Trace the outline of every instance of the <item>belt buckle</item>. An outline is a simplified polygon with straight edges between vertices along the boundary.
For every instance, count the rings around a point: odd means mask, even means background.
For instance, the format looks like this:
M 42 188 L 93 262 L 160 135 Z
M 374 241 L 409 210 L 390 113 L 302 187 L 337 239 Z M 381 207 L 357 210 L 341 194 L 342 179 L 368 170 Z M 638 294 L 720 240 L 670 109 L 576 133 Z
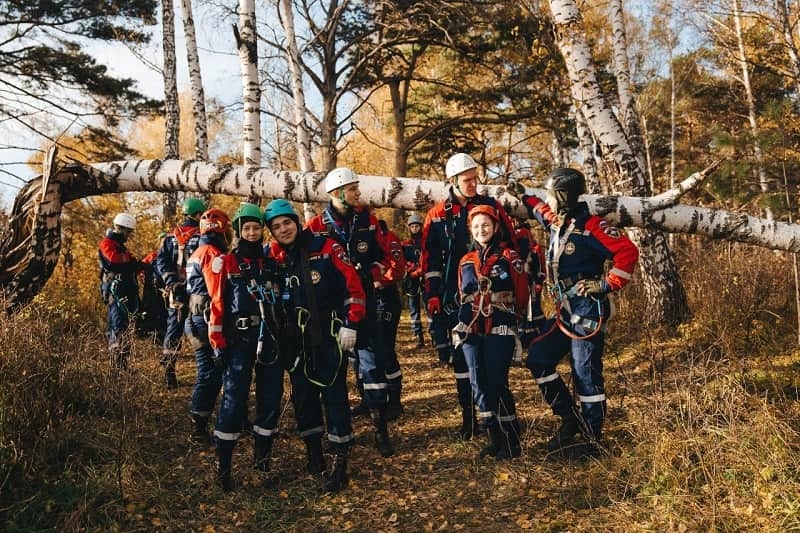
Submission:
M 236 328 L 239 330 L 248 330 L 251 324 L 251 321 L 249 317 L 239 317 L 236 322 Z

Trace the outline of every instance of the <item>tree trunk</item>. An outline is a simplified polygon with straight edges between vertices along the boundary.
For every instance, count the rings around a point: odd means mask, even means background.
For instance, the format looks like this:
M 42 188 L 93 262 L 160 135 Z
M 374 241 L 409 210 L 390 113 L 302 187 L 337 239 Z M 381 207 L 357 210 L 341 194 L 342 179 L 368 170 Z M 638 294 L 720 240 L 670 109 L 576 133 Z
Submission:
M 208 146 L 208 130 L 203 81 L 201 72 L 191 0 L 182 0 L 182 11 L 187 53 L 187 59 L 192 95 L 195 139 L 195 158 L 202 161 L 209 161 Z
M 609 169 L 614 169 L 620 178 L 614 187 L 617 191 L 641 196 L 648 191 L 647 181 L 620 123 L 615 116 L 600 88 L 590 48 L 586 40 L 581 18 L 574 0 L 549 0 L 555 29 L 556 43 L 564 58 L 571 83 L 572 95 L 600 147 Z M 640 268 L 645 294 L 650 312 L 647 318 L 649 322 L 675 326 L 689 317 L 688 304 L 685 291 L 679 277 L 674 255 L 668 244 L 666 237 L 660 231 L 650 229 L 630 235 L 640 247 Z
M 165 97 L 164 101 L 165 109 L 165 146 L 164 159 L 177 159 L 179 155 L 179 145 L 180 123 L 177 83 L 175 41 L 174 6 L 172 0 L 162 0 L 162 14 L 163 76 Z M 162 221 L 166 226 L 173 223 L 177 213 L 177 192 L 167 192 L 164 196 L 162 216 Z
M 282 22 L 287 42 L 286 51 L 291 77 L 295 126 L 295 132 L 297 143 L 297 157 L 301 172 L 311 172 L 315 170 L 312 154 L 311 137 L 306 120 L 307 107 L 303 85 L 303 77 L 301 68 L 299 51 L 297 46 L 295 30 L 294 13 L 291 0 L 280 0 L 280 5 L 283 12 Z M 316 214 L 312 204 L 307 202 L 302 205 L 306 221 Z
M 244 115 L 243 128 L 243 165 L 248 168 L 248 174 L 260 167 L 262 156 L 261 152 L 260 87 L 258 71 L 258 62 L 255 5 L 255 0 L 239 0 L 238 12 L 239 18 L 239 28 L 235 24 L 233 28 L 239 54 L 242 74 Z M 257 197 L 249 196 L 248 201 L 257 202 Z M 244 176 L 244 180 L 249 180 L 249 176 Z

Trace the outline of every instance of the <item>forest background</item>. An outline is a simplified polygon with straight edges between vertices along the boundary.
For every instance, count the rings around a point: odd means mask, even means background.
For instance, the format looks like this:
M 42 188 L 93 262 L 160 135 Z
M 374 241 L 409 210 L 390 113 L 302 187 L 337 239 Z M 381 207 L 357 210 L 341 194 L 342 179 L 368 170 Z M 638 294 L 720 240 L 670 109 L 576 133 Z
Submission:
M 56 272 L 31 305 L 2 319 L 0 450 L 0 514 L 7 529 L 229 529 L 241 527 L 275 530 L 487 530 L 706 529 L 790 530 L 799 528 L 797 267 L 794 255 L 694 236 L 669 235 L 689 308 L 675 320 L 649 322 L 648 294 L 635 283 L 621 294 L 608 348 L 607 371 L 612 408 L 607 457 L 585 463 L 546 457 L 541 444 L 555 424 L 523 369 L 512 373 L 526 422 L 525 457 L 506 466 L 475 461 L 475 444 L 454 442 L 450 376 L 429 367 L 435 356 L 403 339 L 410 407 L 399 427 L 403 452 L 382 470 L 369 461 L 369 447 L 357 447 L 352 488 L 339 497 L 321 497 L 290 469 L 278 489 L 261 487 L 253 475 L 245 479 L 246 496 L 226 497 L 215 493 L 208 478 L 212 458 L 189 451 L 184 438 L 191 363 L 187 356 L 179 392 L 161 391 L 155 347 L 140 339 L 135 373 L 121 379 L 108 375 L 103 350 L 104 313 L 96 292 L 96 245 L 110 218 L 121 209 L 145 215 L 132 246 L 140 258 L 155 246 L 158 232 L 171 227 L 176 196 L 144 193 L 90 197 L 64 206 L 61 258 Z M 511 176 L 536 187 L 552 166 L 575 165 L 586 173 L 597 192 L 620 193 L 619 175 L 577 107 L 550 17 L 553 2 L 278 2 L 181 2 L 182 20 L 195 8 L 200 33 L 213 34 L 217 54 L 237 54 L 231 23 L 238 23 L 240 43 L 247 38 L 241 11 L 253 4 L 257 33 L 259 95 L 256 147 L 248 131 L 247 94 L 240 101 L 205 99 L 192 64 L 213 79 L 215 61 L 187 62 L 189 89 L 176 99 L 178 82 L 160 37 L 177 7 L 166 1 L 114 1 L 100 14 L 87 2 L 5 2 L 7 13 L 0 12 L 0 124 L 7 130 L 0 154 L 28 150 L 33 165 L 53 140 L 67 156 L 86 163 L 129 158 L 192 158 L 310 172 L 345 164 L 364 174 L 441 179 L 443 163 L 454 150 L 475 154 L 487 183 L 502 184 Z M 628 116 L 619 88 L 627 82 L 635 99 L 635 125 L 625 124 L 652 193 L 662 192 L 716 158 L 723 162 L 702 187 L 689 193 L 692 202 L 792 223 L 797 211 L 800 68 L 797 51 L 800 7 L 795 1 L 651 2 L 640 4 L 577 2 L 601 88 L 623 124 Z M 106 41 L 122 43 L 164 77 L 165 96 L 141 93 L 136 80 L 115 76 L 90 55 Z M 0 180 L 13 189 L 30 177 L 5 158 Z M 623 28 L 628 77 L 620 76 L 619 29 Z M 284 417 L 287 457 L 295 455 L 289 415 Z M 232 211 L 240 198 L 212 196 L 212 202 Z M 402 213 L 382 212 L 403 235 Z M 298 87 L 307 94 L 298 115 Z M 233 73 L 225 84 L 243 85 Z

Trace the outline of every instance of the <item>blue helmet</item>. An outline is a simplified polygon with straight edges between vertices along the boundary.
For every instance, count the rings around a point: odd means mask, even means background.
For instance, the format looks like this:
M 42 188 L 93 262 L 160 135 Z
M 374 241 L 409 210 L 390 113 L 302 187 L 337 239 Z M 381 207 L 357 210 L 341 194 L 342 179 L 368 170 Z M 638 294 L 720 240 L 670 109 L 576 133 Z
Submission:
M 280 216 L 286 216 L 292 218 L 299 226 L 299 216 L 289 201 L 285 199 L 275 199 L 270 202 L 265 209 L 264 214 L 264 221 L 268 226 L 272 220 Z

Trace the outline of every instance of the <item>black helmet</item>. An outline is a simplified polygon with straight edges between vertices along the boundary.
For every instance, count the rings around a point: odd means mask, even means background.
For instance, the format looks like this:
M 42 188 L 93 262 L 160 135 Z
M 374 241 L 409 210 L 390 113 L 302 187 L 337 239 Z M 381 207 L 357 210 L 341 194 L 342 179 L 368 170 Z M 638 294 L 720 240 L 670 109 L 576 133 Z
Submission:
M 580 171 L 570 168 L 556 168 L 549 175 L 545 183 L 545 188 L 557 199 L 558 205 L 557 212 L 564 212 L 568 211 L 575 207 L 578 201 L 578 197 L 585 192 L 585 177 Z

